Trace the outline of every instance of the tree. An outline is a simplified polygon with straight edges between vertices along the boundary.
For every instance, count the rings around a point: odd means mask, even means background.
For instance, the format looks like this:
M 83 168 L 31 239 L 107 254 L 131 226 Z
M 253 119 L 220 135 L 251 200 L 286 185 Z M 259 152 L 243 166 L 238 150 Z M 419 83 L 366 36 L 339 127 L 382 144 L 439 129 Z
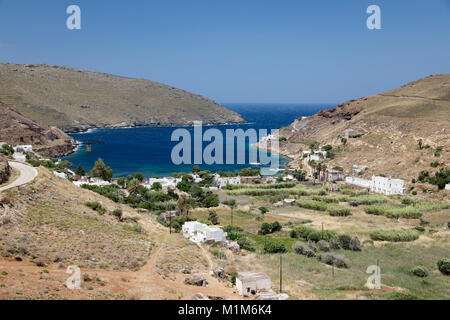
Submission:
M 125 187 L 125 178 L 123 177 L 119 177 L 117 180 L 117 184 L 123 188 Z
M 136 172 L 134 177 L 141 182 L 144 180 L 144 176 L 143 175 L 141 172 Z
M 77 167 L 75 173 L 77 174 L 75 175 L 81 176 L 85 176 L 86 174 L 85 170 L 81 165 L 77 165 L 79 166 Z
M 136 179 L 133 179 L 127 183 L 127 188 L 131 195 L 137 195 L 139 191 L 140 186 L 140 181 Z
M 341 138 L 341 141 L 344 146 L 347 144 L 347 139 L 345 138 Z
M 110 167 L 106 167 L 105 164 L 102 159 L 98 159 L 95 164 L 93 169 L 91 170 L 90 174 L 92 177 L 96 177 L 101 178 L 106 181 L 111 181 L 113 176 L 113 171 Z
M 199 173 L 201 170 L 199 166 L 198 165 L 194 165 L 191 171 L 193 173 Z
M 67 169 L 68 168 L 73 166 L 74 165 L 70 162 L 66 160 L 62 160 L 64 161 L 60 161 L 57 165 L 57 168 L 63 170 Z
M 189 212 L 192 207 L 189 197 L 186 195 L 180 195 L 177 203 L 177 207 L 182 216 L 183 215 L 184 215 L 188 217 L 189 213 Z
M 218 217 L 217 213 L 213 210 L 209 210 L 209 215 L 208 219 L 213 225 L 217 225 L 219 224 Z
M 296 181 L 305 181 L 306 179 L 307 172 L 303 170 L 295 170 L 293 174 L 294 178 L 298 180 Z
M 162 190 L 162 186 L 161 183 L 157 182 L 153 183 L 153 184 L 151 188 L 153 190 L 158 191 Z
M 314 152 L 319 147 L 320 143 L 316 141 L 313 142 L 309 144 L 311 145 L 309 145 L 312 152 Z

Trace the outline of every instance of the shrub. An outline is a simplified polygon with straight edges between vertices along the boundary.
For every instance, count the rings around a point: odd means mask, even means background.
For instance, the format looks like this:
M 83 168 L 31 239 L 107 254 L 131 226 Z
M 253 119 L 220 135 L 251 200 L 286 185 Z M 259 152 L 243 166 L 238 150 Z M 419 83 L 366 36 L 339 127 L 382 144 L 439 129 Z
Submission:
M 321 237 L 321 234 L 318 232 L 314 231 L 314 232 L 309 233 L 307 239 L 309 241 L 316 242 L 320 241 Z
M 287 252 L 286 246 L 284 245 L 285 244 L 274 239 L 266 239 L 263 249 L 264 253 L 270 253 L 268 254 L 275 253 L 283 253 Z
M 348 268 L 350 264 L 349 260 L 342 255 L 340 255 L 333 253 L 331 253 L 327 252 L 329 253 L 324 253 L 319 256 L 319 260 L 329 265 L 333 265 L 339 268 Z
M 326 252 L 330 251 L 330 245 L 327 241 L 323 240 L 322 240 L 318 242 L 318 246 L 320 251 Z
M 353 237 L 355 238 L 352 238 L 349 244 L 349 250 L 356 251 L 361 251 L 362 249 L 362 247 L 360 241 L 358 237 Z
M 322 239 L 322 232 L 310 227 L 304 225 L 300 225 L 298 226 L 292 230 L 290 234 L 291 238 L 301 238 L 307 240 L 310 233 L 315 233 L 319 234 L 319 238 L 317 241 Z M 323 235 L 323 240 L 329 241 L 333 238 L 338 238 L 338 234 L 336 232 L 328 230 L 324 230 Z M 315 235 L 311 237 L 316 237 Z M 311 240 L 313 239 L 308 239 Z
M 428 270 L 425 267 L 421 266 L 416 266 L 410 270 L 410 273 L 415 276 L 423 278 L 428 276 L 429 274 Z
M 418 208 L 414 207 L 404 207 L 396 205 L 388 204 L 381 205 L 375 205 L 369 206 L 364 209 L 367 214 L 379 215 L 383 215 L 390 218 L 396 218 L 417 219 L 422 216 L 422 212 Z
M 414 227 L 414 230 L 416 230 L 420 232 L 425 232 L 425 228 L 422 226 L 418 226 Z
M 263 223 L 259 232 L 260 234 L 265 235 L 273 233 L 281 230 L 282 229 L 282 225 L 278 222 L 275 222 L 271 223 Z
M 412 295 L 408 294 L 401 293 L 399 292 L 391 292 L 391 293 L 387 295 L 387 299 L 390 300 L 418 300 L 418 298 Z
M 347 208 L 340 206 L 335 205 L 333 206 L 328 206 L 327 208 L 327 212 L 328 212 L 330 216 L 347 216 L 351 215 L 351 210 L 348 208 Z
M 99 202 L 86 202 L 85 205 L 93 210 L 98 212 L 101 215 L 105 214 L 106 210 Z
M 316 255 L 315 251 L 309 246 L 299 241 L 297 242 L 296 242 L 293 248 L 293 249 L 295 253 L 300 255 L 304 255 L 311 258 L 311 257 L 315 257 Z
M 112 215 L 118 219 L 120 221 L 122 220 L 123 214 L 122 209 L 116 209 L 112 211 Z
M 268 212 L 270 212 L 268 211 L 270 210 L 265 207 L 260 207 L 259 209 L 261 213 L 262 214 L 266 214 Z
M 349 235 L 340 235 L 339 238 L 339 242 L 341 247 L 346 250 L 350 250 L 350 243 L 352 239 Z
M 335 238 L 331 238 L 329 244 L 330 242 L 330 248 L 333 250 L 339 250 L 341 247 L 339 241 Z
M 450 275 L 450 259 L 442 259 L 438 261 L 438 267 L 439 271 L 445 275 Z
M 327 205 L 324 203 L 312 200 L 298 200 L 296 203 L 298 206 L 303 208 L 320 211 L 326 211 L 327 209 Z
M 370 234 L 371 239 L 375 241 L 380 241 L 401 242 L 405 242 L 417 240 L 419 237 L 419 232 L 416 230 L 379 230 L 371 233 Z

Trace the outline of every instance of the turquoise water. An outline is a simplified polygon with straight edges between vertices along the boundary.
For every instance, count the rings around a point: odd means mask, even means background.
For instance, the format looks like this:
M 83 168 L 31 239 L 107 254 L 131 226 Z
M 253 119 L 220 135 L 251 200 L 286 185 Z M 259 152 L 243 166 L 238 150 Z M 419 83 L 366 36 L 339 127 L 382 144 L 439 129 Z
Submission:
M 171 133 L 179 127 L 141 127 L 137 128 L 105 129 L 98 129 L 85 133 L 70 135 L 78 141 L 101 141 L 107 144 L 93 145 L 91 154 L 86 152 L 85 146 L 80 146 L 76 153 L 65 158 L 73 163 L 75 169 L 80 163 L 87 171 L 91 169 L 98 158 L 102 158 L 106 164 L 113 169 L 115 177 L 124 176 L 138 172 L 142 172 L 146 177 L 161 176 L 169 176 L 175 172 L 189 172 L 193 165 L 176 165 L 172 163 L 171 158 L 172 149 L 178 142 L 171 142 Z M 224 104 L 224 106 L 241 114 L 249 122 L 246 124 L 208 126 L 203 129 L 217 128 L 224 134 L 226 129 L 267 129 L 268 131 L 289 125 L 296 119 L 302 116 L 310 116 L 321 110 L 331 107 L 331 105 L 281 104 Z M 246 165 L 200 165 L 202 170 L 219 171 L 234 171 L 251 166 L 246 158 Z M 290 160 L 280 155 L 280 169 Z M 186 127 L 188 131 L 193 132 L 193 127 Z

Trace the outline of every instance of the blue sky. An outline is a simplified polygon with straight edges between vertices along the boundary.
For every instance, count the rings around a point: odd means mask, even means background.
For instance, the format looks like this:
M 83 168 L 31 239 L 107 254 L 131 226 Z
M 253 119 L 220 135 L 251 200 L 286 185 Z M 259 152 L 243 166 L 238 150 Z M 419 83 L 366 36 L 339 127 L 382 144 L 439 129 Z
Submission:
M 255 0 L 127 0 L 43 0 L 39 1 L 19 0 L 0 0 L 0 62 L 37 63 L 71 66 L 126 76 L 150 79 L 204 95 L 220 102 L 336 103 L 390 89 L 433 73 L 450 73 L 450 0 L 397 0 L 393 1 L 333 0 L 281 0 L 277 1 Z M 66 7 L 72 4 L 80 5 L 82 12 L 82 31 L 69 31 L 66 27 Z M 382 30 L 368 30 L 366 26 L 366 8 L 372 4 L 380 5 L 382 15 Z

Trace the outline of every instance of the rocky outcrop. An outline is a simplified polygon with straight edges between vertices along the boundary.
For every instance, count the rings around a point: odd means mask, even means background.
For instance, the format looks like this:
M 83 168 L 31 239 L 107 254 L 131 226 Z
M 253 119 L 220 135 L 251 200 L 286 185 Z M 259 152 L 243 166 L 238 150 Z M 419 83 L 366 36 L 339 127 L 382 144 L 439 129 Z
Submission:
M 386 92 L 343 103 L 334 108 L 322 111 L 312 116 L 295 120 L 290 126 L 280 129 L 280 137 L 284 138 L 280 143 L 280 153 L 295 160 L 289 166 L 293 168 L 305 167 L 305 162 L 301 161 L 301 151 L 311 150 L 310 144 L 317 141 L 321 146 L 332 145 L 334 158 L 323 160 L 328 169 L 336 166 L 344 168 L 348 174 L 352 174 L 352 165 L 363 165 L 370 168 L 362 173 L 369 178 L 373 175 L 382 174 L 410 181 L 417 178 L 422 169 L 432 172 L 450 166 L 450 74 L 437 74 L 409 83 L 399 88 Z M 432 162 L 439 163 L 436 168 L 429 167 Z M 349 130 L 355 133 L 350 137 L 345 135 Z M 417 145 L 420 140 L 426 148 L 421 148 Z
M 8 106 L 1 102 L 0 103 L 0 140 L 4 141 L 12 145 L 22 145 L 27 144 L 32 145 L 35 152 L 44 156 L 55 157 L 59 157 L 67 155 L 73 152 L 75 144 L 74 140 L 59 129 L 55 127 L 50 127 L 36 122 L 25 117 Z

